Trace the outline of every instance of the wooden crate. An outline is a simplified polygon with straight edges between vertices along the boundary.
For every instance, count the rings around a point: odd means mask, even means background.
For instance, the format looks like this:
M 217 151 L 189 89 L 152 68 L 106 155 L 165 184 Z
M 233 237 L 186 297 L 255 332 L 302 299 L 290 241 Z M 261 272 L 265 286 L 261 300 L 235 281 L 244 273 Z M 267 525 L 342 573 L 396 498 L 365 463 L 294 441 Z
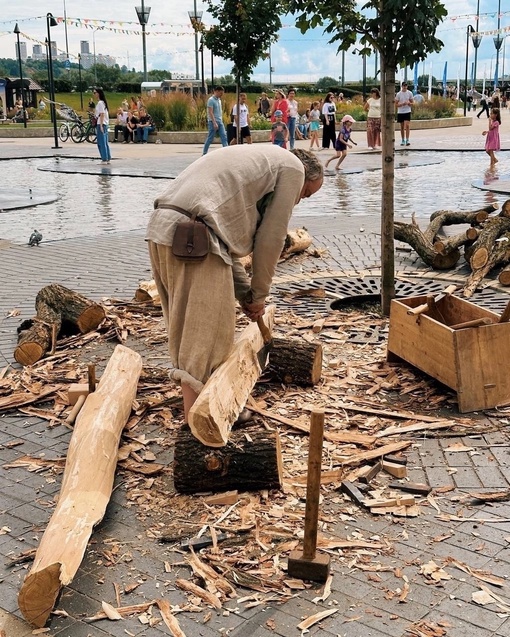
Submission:
M 408 314 L 408 309 L 426 303 L 425 295 L 391 301 L 388 345 L 388 361 L 393 362 L 403 359 L 443 383 L 457 392 L 460 413 L 490 408 L 510 402 L 510 323 L 499 323 L 499 315 L 455 296 L 448 295 L 436 304 L 447 324 L 437 321 L 424 314 L 416 316 Z M 493 324 L 472 328 L 453 330 L 448 326 L 484 317 L 492 318 Z

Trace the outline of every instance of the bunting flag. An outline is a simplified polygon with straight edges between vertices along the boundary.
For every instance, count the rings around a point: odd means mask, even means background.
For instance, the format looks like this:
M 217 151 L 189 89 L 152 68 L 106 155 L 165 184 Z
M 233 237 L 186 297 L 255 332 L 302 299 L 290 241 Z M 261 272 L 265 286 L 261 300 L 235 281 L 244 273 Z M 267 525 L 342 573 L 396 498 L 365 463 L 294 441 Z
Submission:
M 445 64 L 443 74 L 443 97 L 446 97 L 447 93 L 447 62 L 445 62 Z

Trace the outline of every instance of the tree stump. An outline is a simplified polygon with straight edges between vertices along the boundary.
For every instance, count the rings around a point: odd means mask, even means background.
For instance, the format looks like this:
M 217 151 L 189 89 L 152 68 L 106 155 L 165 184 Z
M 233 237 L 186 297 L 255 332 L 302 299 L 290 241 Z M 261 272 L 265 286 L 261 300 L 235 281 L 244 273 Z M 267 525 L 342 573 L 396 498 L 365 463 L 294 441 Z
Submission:
M 18 329 L 18 343 L 14 353 L 15 360 L 22 365 L 30 365 L 38 361 L 50 350 L 54 340 L 63 328 L 71 326 L 75 331 L 86 333 L 95 329 L 105 319 L 105 312 L 101 305 L 91 301 L 82 295 L 59 284 L 52 284 L 41 289 L 36 297 L 35 305 L 37 315 L 33 319 L 23 322 Z
M 251 426 L 231 431 L 229 440 L 224 447 L 213 448 L 205 445 L 195 438 L 187 425 L 179 430 L 175 444 L 173 469 L 175 489 L 180 493 L 219 492 L 232 490 L 245 491 L 254 491 L 264 489 L 280 489 L 282 482 L 282 462 L 279 436 L 277 431 L 260 430 L 257 426 Z
M 273 347 L 269 354 L 269 364 L 265 371 L 266 375 L 269 375 L 270 380 L 287 384 L 295 384 L 301 386 L 314 386 L 319 382 L 322 372 L 322 345 L 295 339 L 288 339 L 274 338 Z

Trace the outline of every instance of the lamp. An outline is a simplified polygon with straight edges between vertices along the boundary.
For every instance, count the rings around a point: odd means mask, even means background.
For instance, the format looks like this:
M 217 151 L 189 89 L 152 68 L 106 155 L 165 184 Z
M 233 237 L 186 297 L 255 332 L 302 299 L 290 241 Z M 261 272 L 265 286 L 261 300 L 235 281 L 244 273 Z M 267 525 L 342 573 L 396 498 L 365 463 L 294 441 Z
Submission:
M 24 87 L 22 69 L 22 64 L 20 42 L 20 31 L 17 22 L 13 31 L 17 37 L 17 50 L 18 56 L 19 70 L 21 89 L 22 112 L 23 116 L 23 120 L 24 128 L 27 128 L 26 110 L 25 105 Z
M 197 11 L 196 4 L 196 0 L 194 0 L 194 10 L 188 12 L 192 27 L 194 29 L 195 37 L 195 65 L 196 69 L 195 78 L 197 81 L 199 78 L 199 62 L 198 55 L 199 51 L 198 36 L 198 32 L 202 30 L 201 27 L 203 11 Z
M 141 6 L 136 6 L 135 8 L 139 22 L 142 28 L 142 38 L 143 60 L 143 65 L 144 81 L 147 82 L 147 70 L 146 47 L 146 38 L 145 27 L 148 22 L 150 14 L 151 7 L 144 7 L 144 0 L 142 0 Z
M 51 47 L 51 40 L 50 27 L 57 26 L 58 22 L 51 13 L 47 13 L 46 19 L 47 23 L 47 45 L 48 67 L 49 90 L 50 98 L 50 111 L 53 124 L 54 134 L 54 149 L 59 149 L 57 127 L 55 104 L 55 94 L 53 70 L 53 65 Z
M 474 87 L 476 87 L 477 69 L 477 57 L 478 49 L 482 41 L 482 35 L 478 33 L 479 25 L 479 10 L 480 0 L 477 0 L 476 28 L 476 32 L 474 29 L 471 33 L 471 37 L 475 51 L 474 66 L 473 73 L 474 83 Z
M 201 57 L 201 87 L 202 95 L 206 94 L 205 86 L 204 69 L 204 43 L 203 36 L 201 36 L 199 49 Z
M 496 50 L 496 63 L 494 79 L 494 88 L 497 88 L 498 84 L 499 60 L 499 52 L 503 42 L 503 37 L 500 32 L 500 18 L 501 0 L 498 0 L 498 16 L 497 29 L 498 31 L 496 36 L 494 36 L 493 40 Z
M 469 45 L 470 35 L 473 40 L 473 33 L 476 33 L 472 26 L 468 24 L 467 28 L 466 41 L 466 47 L 465 70 L 465 82 L 464 89 L 465 93 L 464 98 L 464 105 L 463 112 L 464 118 L 466 115 L 467 104 L 468 82 L 468 65 L 469 49 Z
M 79 87 L 80 93 L 80 101 L 81 109 L 83 112 L 83 90 L 82 81 L 81 70 L 82 66 L 81 65 L 81 53 L 79 53 L 78 56 L 78 65 L 79 81 L 80 89 Z

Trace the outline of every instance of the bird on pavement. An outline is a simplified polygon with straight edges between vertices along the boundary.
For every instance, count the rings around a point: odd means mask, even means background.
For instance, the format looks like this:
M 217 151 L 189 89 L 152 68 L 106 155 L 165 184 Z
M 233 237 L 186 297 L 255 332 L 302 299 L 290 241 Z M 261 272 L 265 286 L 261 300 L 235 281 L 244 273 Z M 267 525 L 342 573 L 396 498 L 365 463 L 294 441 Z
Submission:
M 30 237 L 28 242 L 30 246 L 34 246 L 34 245 L 38 246 L 41 241 L 43 237 L 41 233 L 37 231 L 39 230 L 34 229 L 34 230 Z

